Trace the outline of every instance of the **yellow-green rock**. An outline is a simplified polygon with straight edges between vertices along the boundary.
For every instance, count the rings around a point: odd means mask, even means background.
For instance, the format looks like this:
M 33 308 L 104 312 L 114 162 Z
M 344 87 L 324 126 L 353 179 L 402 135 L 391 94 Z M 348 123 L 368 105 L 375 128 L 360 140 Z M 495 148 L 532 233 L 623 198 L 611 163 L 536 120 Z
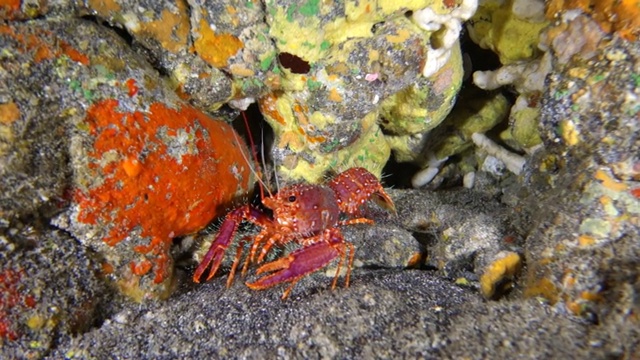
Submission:
M 523 148 L 530 148 L 542 143 L 538 129 L 540 114 L 540 108 L 530 108 L 528 107 L 520 110 L 513 111 L 510 115 L 512 121 L 511 134 L 514 141 Z
M 468 23 L 469 34 L 472 40 L 483 48 L 493 50 L 500 58 L 501 64 L 506 65 L 518 61 L 533 59 L 540 53 L 537 47 L 540 31 L 548 25 L 547 21 L 540 22 L 528 21 L 517 17 L 511 10 L 513 1 L 505 1 L 490 0 L 481 3 L 476 13 Z
M 472 146 L 471 137 L 473 133 L 483 133 L 491 129 L 506 118 L 509 113 L 510 108 L 510 104 L 506 98 L 498 92 L 482 93 L 482 91 L 474 89 L 464 92 L 459 101 L 459 106 L 456 107 L 441 126 L 445 131 L 442 137 L 438 137 L 433 144 L 428 144 L 428 148 L 432 151 L 437 159 L 442 159 L 459 153 Z M 456 131 L 446 131 L 446 129 L 456 129 Z
M 437 73 L 428 78 L 420 78 L 411 86 L 395 94 L 383 102 L 381 110 L 381 116 L 386 131 L 398 135 L 416 134 L 431 130 L 440 124 L 450 112 L 455 102 L 455 98 L 459 91 L 462 83 L 463 73 L 462 58 L 459 46 L 452 48 L 450 60 Z

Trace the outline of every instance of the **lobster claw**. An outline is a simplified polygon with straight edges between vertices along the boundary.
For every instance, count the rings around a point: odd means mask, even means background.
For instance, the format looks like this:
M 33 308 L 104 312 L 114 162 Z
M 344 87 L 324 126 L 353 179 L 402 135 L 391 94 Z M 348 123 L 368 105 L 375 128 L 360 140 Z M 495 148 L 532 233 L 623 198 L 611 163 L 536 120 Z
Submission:
M 269 263 L 263 265 L 257 270 L 257 274 L 271 272 L 275 272 L 265 276 L 252 283 L 247 282 L 246 285 L 253 290 L 260 290 L 269 288 L 285 282 L 291 282 L 291 285 L 287 288 L 283 294 L 282 299 L 286 299 L 294 286 L 301 278 L 328 265 L 335 258 L 340 257 L 336 274 L 332 284 L 332 289 L 335 288 L 341 267 L 346 257 L 348 247 L 351 251 L 347 267 L 347 274 L 345 282 L 345 287 L 349 285 L 349 278 L 354 256 L 354 248 L 352 244 L 345 242 L 342 234 L 338 229 L 334 228 L 325 230 L 322 237 L 323 241 L 317 242 L 294 251 L 287 256 Z
M 209 280 L 216 274 L 219 269 L 227 249 L 232 241 L 240 223 L 246 221 L 262 226 L 264 234 L 269 232 L 271 221 L 268 216 L 258 210 L 248 205 L 244 205 L 227 214 L 214 240 L 205 256 L 196 269 L 193 276 L 193 281 L 199 284 L 201 276 L 210 267 L 209 273 L 205 281 Z M 238 248 L 236 256 L 227 281 L 228 288 L 232 283 L 237 265 L 242 254 L 242 244 Z
M 371 199 L 383 208 L 396 214 L 396 209 L 392 199 L 386 192 L 376 177 L 367 170 L 363 168 L 355 167 L 357 168 L 351 168 L 337 175 L 329 184 L 338 199 L 341 211 L 351 215 L 355 215 L 359 214 L 360 205 L 366 201 Z
M 227 216 L 208 251 L 196 269 L 193 276 L 193 281 L 199 283 L 202 275 L 210 265 L 211 268 L 205 281 L 210 280 L 217 272 L 222 262 L 225 252 L 232 240 L 239 223 L 235 217 Z M 230 274 L 231 278 L 234 274 Z
M 382 189 L 381 190 L 373 194 L 372 195 L 372 199 L 376 204 L 384 209 L 393 213 L 393 214 L 397 214 L 397 211 L 395 205 L 393 201 L 387 193 Z

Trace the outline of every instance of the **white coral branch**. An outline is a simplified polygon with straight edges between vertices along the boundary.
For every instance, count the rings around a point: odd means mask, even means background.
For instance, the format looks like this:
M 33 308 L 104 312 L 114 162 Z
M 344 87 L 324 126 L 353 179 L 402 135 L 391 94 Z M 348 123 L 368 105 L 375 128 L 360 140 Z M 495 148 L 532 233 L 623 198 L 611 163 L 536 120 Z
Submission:
M 517 154 L 510 152 L 491 140 L 486 135 L 479 133 L 474 133 L 472 136 L 472 140 L 474 144 L 496 158 L 502 161 L 511 172 L 517 175 L 521 173 L 525 163 L 525 158 Z

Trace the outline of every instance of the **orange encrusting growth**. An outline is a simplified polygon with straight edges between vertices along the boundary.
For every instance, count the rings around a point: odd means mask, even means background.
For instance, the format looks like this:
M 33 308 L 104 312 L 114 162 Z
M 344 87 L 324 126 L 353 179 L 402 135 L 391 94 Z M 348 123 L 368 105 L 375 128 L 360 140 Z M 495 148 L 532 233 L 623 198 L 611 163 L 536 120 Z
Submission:
M 15 102 L 9 102 L 4 104 L 0 104 L 0 125 L 9 125 L 16 121 L 16 120 L 20 119 L 21 113 L 19 108 Z
M 87 0 L 87 8 L 103 19 L 110 19 L 123 25 L 127 26 L 127 30 L 138 38 L 152 39 L 161 45 L 163 49 L 175 54 L 188 49 L 190 25 L 188 7 L 186 0 L 177 0 L 168 2 L 166 7 L 158 14 L 150 13 L 146 12 L 134 19 L 127 18 L 127 20 L 123 19 L 123 14 L 132 15 L 126 12 L 127 7 L 126 2 L 121 2 L 125 7 L 125 11 L 118 1 L 112 0 Z
M 63 54 L 67 55 L 69 58 L 86 66 L 90 64 L 90 61 L 88 57 L 80 52 L 74 48 L 69 44 L 61 40 L 60 43 L 60 48 Z M 59 56 L 59 53 L 56 52 L 56 56 Z
M 144 260 L 137 264 L 134 262 L 130 262 L 131 271 L 133 274 L 141 276 L 144 275 L 149 272 L 152 268 L 152 264 L 149 260 Z
M 75 200 L 79 206 L 78 221 L 90 224 L 100 224 L 111 228 L 104 241 L 112 246 L 120 242 L 136 228 L 140 228 L 140 235 L 151 239 L 150 244 L 135 246 L 134 251 L 145 255 L 153 264 L 156 284 L 162 282 L 169 270 L 169 250 L 172 238 L 195 232 L 207 225 L 217 215 L 217 210 L 232 201 L 238 194 L 238 190 L 246 191 L 250 182 L 250 171 L 242 156 L 240 145 L 236 143 L 232 128 L 226 123 L 213 120 L 191 106 L 184 105 L 178 110 L 170 108 L 161 103 L 151 103 L 148 112 L 120 112 L 116 99 L 108 99 L 96 103 L 88 109 L 86 120 L 90 133 L 95 139 L 92 150 L 88 154 L 91 160 L 89 167 L 96 177 L 102 179 L 99 186 L 75 192 Z M 149 270 L 143 262 L 132 265 L 133 273 L 142 274 Z
M 559 12 L 563 10 L 579 9 L 591 15 L 606 32 L 616 32 L 622 37 L 630 41 L 636 40 L 640 34 L 640 0 L 551 0 L 546 5 L 546 16 L 551 19 Z
M 6 35 L 19 42 L 22 46 L 19 50 L 23 53 L 32 53 L 34 62 L 39 62 L 60 57 L 62 55 L 66 55 L 72 60 L 85 65 L 90 65 L 90 59 L 72 46 L 64 41 L 58 39 L 48 31 L 36 30 L 36 34 L 27 34 L 17 33 L 10 27 L 5 25 L 0 27 L 0 35 Z
M 606 188 L 610 190 L 618 192 L 626 190 L 628 187 L 626 184 L 619 181 L 612 177 L 606 172 L 603 170 L 597 170 L 595 174 L 595 178 L 601 181 L 602 185 Z
M 139 89 L 136 83 L 135 79 L 131 78 L 127 80 L 125 84 L 126 84 L 128 91 L 129 98 L 134 96 L 138 93 Z
M 21 8 L 21 0 L 0 0 L 0 19 L 5 19 L 12 20 L 20 14 Z
M 261 98 L 259 102 L 261 112 L 266 116 L 268 116 L 282 125 L 286 125 L 286 120 L 282 115 L 277 108 L 278 97 L 276 94 L 270 93 Z
M 243 48 L 244 45 L 242 41 L 232 34 L 224 33 L 216 33 L 210 28 L 208 23 L 203 19 L 201 19 L 199 31 L 201 36 L 194 41 L 194 47 L 199 56 L 208 63 L 218 68 L 222 68 L 228 66 L 228 59 L 235 55 L 239 51 Z

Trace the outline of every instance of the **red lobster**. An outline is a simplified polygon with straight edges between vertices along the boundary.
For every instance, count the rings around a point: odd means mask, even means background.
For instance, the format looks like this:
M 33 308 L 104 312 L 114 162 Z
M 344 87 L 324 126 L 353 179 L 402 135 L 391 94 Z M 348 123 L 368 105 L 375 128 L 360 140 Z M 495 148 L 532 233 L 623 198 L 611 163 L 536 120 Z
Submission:
M 203 273 L 211 266 L 207 279 L 211 279 L 218 271 L 224 255 L 242 221 L 247 221 L 261 227 L 260 233 L 254 238 L 243 268 L 244 275 L 250 262 L 261 263 L 274 245 L 282 245 L 293 241 L 303 246 L 284 257 L 260 266 L 257 270 L 257 274 L 272 273 L 245 285 L 255 290 L 265 289 L 284 282 L 291 282 L 290 286 L 285 290 L 282 299 L 286 299 L 294 286 L 301 278 L 328 265 L 335 258 L 340 257 L 336 274 L 332 283 L 332 290 L 336 286 L 338 277 L 349 252 L 345 284 L 348 288 L 355 250 L 353 244 L 346 242 L 339 226 L 354 224 L 372 224 L 373 220 L 360 216 L 360 208 L 367 200 L 372 199 L 386 209 L 395 213 L 395 207 L 391 199 L 373 174 L 362 168 L 351 168 L 339 174 L 326 184 L 320 185 L 298 184 L 283 188 L 274 196 L 263 198 L 262 203 L 274 212 L 272 217 L 249 205 L 239 207 L 227 214 L 214 241 L 194 273 L 193 281 L 198 283 Z M 227 281 L 227 288 L 231 285 L 236 269 L 241 258 L 244 244 L 240 244 Z M 340 220 L 340 214 L 347 215 L 347 220 Z M 261 254 L 256 258 L 259 249 Z

